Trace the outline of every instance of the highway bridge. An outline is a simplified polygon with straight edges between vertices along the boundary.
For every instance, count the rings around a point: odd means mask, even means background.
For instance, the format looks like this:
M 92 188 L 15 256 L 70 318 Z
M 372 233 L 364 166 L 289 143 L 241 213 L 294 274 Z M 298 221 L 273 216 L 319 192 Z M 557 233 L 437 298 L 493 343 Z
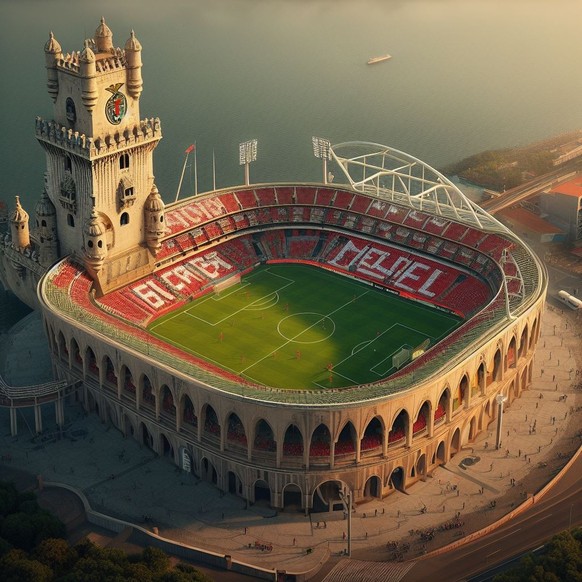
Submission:
M 490 214 L 494 214 L 503 209 L 514 205 L 553 187 L 572 178 L 582 169 L 582 164 L 578 158 L 561 166 L 544 175 L 537 177 L 530 181 L 505 191 L 498 196 L 482 202 L 480 206 Z

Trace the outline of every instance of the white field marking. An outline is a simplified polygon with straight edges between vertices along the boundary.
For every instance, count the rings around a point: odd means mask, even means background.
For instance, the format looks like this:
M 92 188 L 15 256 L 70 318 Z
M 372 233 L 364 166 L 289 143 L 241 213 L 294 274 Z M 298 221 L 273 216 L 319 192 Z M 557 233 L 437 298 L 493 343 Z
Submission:
M 256 361 L 240 372 L 241 374 L 246 372 L 249 369 L 268 358 L 275 352 L 280 350 L 294 341 L 298 337 L 303 333 L 316 326 L 326 317 L 331 319 L 331 315 L 338 312 L 352 303 L 353 303 L 353 300 L 349 300 L 349 301 L 340 306 L 333 310 L 328 314 L 324 316 L 310 326 L 304 329 L 295 336 L 269 352 L 263 357 Z M 366 291 L 357 297 L 362 297 L 370 292 Z
M 334 367 L 338 366 L 349 360 L 354 355 L 365 349 L 371 345 L 374 341 L 383 335 L 388 332 L 399 324 L 393 324 L 378 336 L 364 342 L 361 342 L 352 348 L 350 355 L 335 364 L 334 363 Z M 365 343 L 366 344 L 364 347 L 357 349 L 360 346 Z
M 252 306 L 258 305 L 262 305 L 266 298 L 268 298 L 278 293 L 287 287 L 295 283 L 295 281 L 285 278 L 289 283 L 271 292 L 267 295 L 258 298 L 250 303 L 239 309 L 231 312 L 221 319 L 214 322 L 211 322 L 192 313 L 190 313 L 190 308 L 182 313 L 208 325 L 213 327 L 222 324 L 238 314 L 247 311 L 251 308 L 256 309 Z M 191 309 L 195 309 L 194 305 Z M 264 309 L 264 306 L 259 308 Z
M 277 290 L 268 295 L 256 300 L 248 306 L 247 305 L 247 310 L 251 311 L 255 311 L 264 310 L 269 308 L 275 305 L 279 302 L 279 295 Z
M 296 341 L 304 345 L 319 343 L 326 340 L 335 333 L 336 325 L 334 321 L 327 316 L 319 314 L 315 312 L 301 312 L 287 316 L 280 320 L 277 326 L 277 331 L 282 338 L 286 340 L 290 340 L 281 331 L 280 326 L 285 320 L 302 315 L 315 315 L 320 316 L 318 320 L 308 328 L 305 328 L 289 341 Z M 321 322 L 323 322 L 327 319 L 330 321 L 332 326 L 331 330 L 326 337 L 313 341 L 298 341 L 297 337 Z

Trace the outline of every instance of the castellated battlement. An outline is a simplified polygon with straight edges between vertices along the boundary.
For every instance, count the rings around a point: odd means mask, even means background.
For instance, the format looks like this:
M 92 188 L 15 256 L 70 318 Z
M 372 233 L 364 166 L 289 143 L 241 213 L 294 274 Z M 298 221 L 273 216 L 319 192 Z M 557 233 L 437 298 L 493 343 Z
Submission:
M 131 127 L 127 127 L 123 131 L 96 137 L 90 137 L 62 126 L 53 121 L 48 121 L 37 116 L 35 123 L 35 132 L 37 139 L 54 144 L 71 152 L 89 159 L 103 155 L 113 153 L 118 149 L 124 149 L 131 146 L 144 144 L 150 141 L 162 139 L 160 118 L 151 118 L 143 120 Z
M 118 47 L 113 49 L 110 55 L 101 53 L 95 63 L 96 72 L 103 73 L 124 69 L 127 65 L 125 55 L 125 51 Z M 81 51 L 73 51 L 72 53 L 68 53 L 61 58 L 55 61 L 57 69 L 73 72 L 78 74 L 80 71 L 80 65 Z M 96 50 L 94 41 L 90 43 L 91 48 Z

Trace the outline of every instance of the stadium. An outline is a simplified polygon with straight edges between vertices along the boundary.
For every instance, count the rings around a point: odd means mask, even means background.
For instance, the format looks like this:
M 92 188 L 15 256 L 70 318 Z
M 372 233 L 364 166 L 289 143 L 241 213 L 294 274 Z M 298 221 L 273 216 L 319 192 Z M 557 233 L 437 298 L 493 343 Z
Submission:
M 385 145 L 363 142 L 334 144 L 313 138 L 314 153 L 324 161 L 322 183 L 243 184 L 164 205 L 153 178 L 153 151 L 162 134 L 159 119 L 140 120 L 141 46 L 132 31 L 124 49 L 113 48 L 111 32 L 103 21 L 82 52 L 64 55 L 52 33 L 45 49 L 50 94 L 55 104 L 54 120 L 36 120 L 36 137 L 48 156 L 45 191 L 36 209 L 36 225 L 28 235 L 28 216 L 18 203 L 2 251 L 2 281 L 11 289 L 36 288 L 58 386 L 74 386 L 84 408 L 192 474 L 252 503 L 265 503 L 280 510 L 321 511 L 343 510 L 342 493 L 349 489 L 356 503 L 408 489 L 477 438 L 529 384 L 547 286 L 546 270 L 525 243 L 466 197 L 451 181 L 424 162 Z

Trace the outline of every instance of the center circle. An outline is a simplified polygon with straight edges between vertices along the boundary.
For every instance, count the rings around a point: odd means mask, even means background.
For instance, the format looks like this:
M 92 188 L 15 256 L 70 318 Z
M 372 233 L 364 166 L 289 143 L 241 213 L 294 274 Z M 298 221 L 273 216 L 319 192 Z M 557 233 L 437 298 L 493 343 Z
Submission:
M 304 344 L 312 344 L 324 341 L 333 335 L 335 328 L 335 322 L 328 316 L 313 312 L 303 312 L 288 316 L 280 320 L 277 329 L 278 333 L 287 341 Z

